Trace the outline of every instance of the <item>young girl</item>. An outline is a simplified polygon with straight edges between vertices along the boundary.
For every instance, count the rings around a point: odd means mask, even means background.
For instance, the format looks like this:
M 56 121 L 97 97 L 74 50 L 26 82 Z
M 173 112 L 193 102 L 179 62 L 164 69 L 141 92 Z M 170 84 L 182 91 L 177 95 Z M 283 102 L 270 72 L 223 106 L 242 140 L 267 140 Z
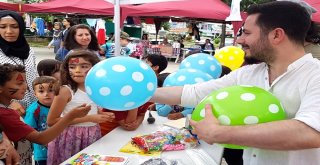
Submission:
M 61 163 L 72 156 L 99 139 L 101 136 L 100 128 L 98 123 L 114 120 L 114 113 L 98 111 L 97 107 L 90 99 L 85 92 L 85 88 L 84 84 L 85 78 L 88 72 L 92 67 L 94 65 L 99 62 L 98 57 L 93 52 L 86 50 L 74 50 L 67 56 L 62 65 L 61 70 L 61 87 L 58 95 L 54 99 L 48 115 L 48 126 L 53 125 L 62 118 L 74 107 L 86 103 L 90 103 L 91 109 L 88 115 L 73 121 L 71 125 L 58 137 L 48 145 L 48 157 L 47 161 L 48 165 L 55 165 Z
M 40 144 L 45 145 L 52 140 L 62 132 L 64 128 L 68 126 L 75 118 L 84 116 L 90 111 L 90 106 L 83 105 L 76 107 L 67 114 L 66 113 L 65 117 L 52 127 L 44 131 L 39 132 L 22 122 L 17 112 L 9 108 L 8 107 L 13 99 L 19 100 L 23 98 L 25 94 L 27 89 L 25 67 L 20 65 L 4 64 L 0 66 L 0 123 L 2 131 L 6 134 L 9 139 L 14 142 L 23 141 L 29 140 L 29 141 Z M 25 160 L 21 159 L 20 162 L 22 164 L 28 164 Z M 17 151 L 20 153 L 18 147 Z
M 60 47 L 62 39 L 62 24 L 59 22 L 55 22 L 54 25 L 53 39 L 51 41 L 48 45 L 48 48 L 51 48 L 53 45 L 54 49 L 54 52 L 55 54 Z

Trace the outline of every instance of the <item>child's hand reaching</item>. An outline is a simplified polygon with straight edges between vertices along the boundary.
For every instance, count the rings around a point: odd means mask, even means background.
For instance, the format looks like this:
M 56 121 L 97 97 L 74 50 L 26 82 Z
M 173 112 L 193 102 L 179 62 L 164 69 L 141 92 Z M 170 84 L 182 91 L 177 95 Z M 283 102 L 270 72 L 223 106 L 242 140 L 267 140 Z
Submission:
M 90 122 L 99 123 L 107 122 L 108 121 L 110 122 L 114 120 L 114 115 L 113 113 L 109 113 L 107 114 L 96 114 L 90 115 Z M 105 113 L 107 113 L 106 111 Z
M 68 116 L 72 119 L 79 118 L 86 116 L 91 109 L 91 105 L 83 104 L 75 108 L 71 111 L 69 113 L 68 112 L 66 116 Z
M 132 131 L 137 129 L 138 128 L 140 124 L 138 120 L 134 120 L 136 121 L 130 123 L 126 123 L 123 125 L 122 126 L 125 130 Z
M 176 120 L 184 117 L 182 113 L 178 112 L 180 113 L 174 113 L 170 114 L 167 116 L 169 120 Z
M 12 101 L 9 106 L 9 108 L 10 108 L 16 111 L 16 113 L 17 111 L 19 115 L 23 117 L 24 116 L 26 112 L 25 113 L 25 109 L 19 102 L 15 101 Z

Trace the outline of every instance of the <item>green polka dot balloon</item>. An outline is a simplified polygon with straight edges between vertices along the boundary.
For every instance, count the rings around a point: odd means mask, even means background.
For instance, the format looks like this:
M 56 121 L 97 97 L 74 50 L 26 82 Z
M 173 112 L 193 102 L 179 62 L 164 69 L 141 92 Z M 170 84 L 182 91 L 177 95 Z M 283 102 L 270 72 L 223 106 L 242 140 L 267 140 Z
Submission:
M 213 104 L 213 113 L 215 117 L 219 120 L 220 124 L 225 125 L 246 125 L 262 123 L 286 119 L 286 115 L 284 110 L 280 102 L 274 95 L 267 91 L 261 88 L 253 86 L 232 86 L 217 90 L 213 92 L 203 99 L 195 108 L 192 114 L 191 118 L 196 121 L 202 120 L 205 116 L 205 104 Z M 228 148 L 237 149 L 242 149 L 246 147 L 242 146 L 227 144 L 223 144 L 224 147 Z

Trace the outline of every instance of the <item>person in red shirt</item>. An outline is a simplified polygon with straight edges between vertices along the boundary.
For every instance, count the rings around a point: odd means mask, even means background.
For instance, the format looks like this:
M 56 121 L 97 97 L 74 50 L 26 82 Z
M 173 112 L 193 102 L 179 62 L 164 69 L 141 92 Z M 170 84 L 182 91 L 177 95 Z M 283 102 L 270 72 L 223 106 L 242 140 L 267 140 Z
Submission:
M 100 123 L 101 131 L 102 136 L 103 136 L 110 132 L 117 127 L 120 126 L 124 129 L 130 131 L 136 130 L 141 124 L 143 122 L 145 114 L 151 104 L 153 104 L 152 102 L 148 102 L 135 109 L 127 111 L 116 111 L 105 109 L 103 110 L 107 112 L 112 112 L 115 114 L 115 118 L 114 121 L 111 122 L 107 121 L 109 122 Z
M 11 141 L 16 142 L 25 139 L 35 143 L 45 145 L 51 141 L 56 137 L 76 118 L 86 116 L 89 111 L 91 107 L 86 105 L 85 104 L 75 108 L 65 116 L 56 124 L 43 132 L 39 132 L 24 123 L 20 118 L 19 114 L 15 111 L 9 108 L 8 107 L 13 99 L 19 100 L 23 98 L 27 89 L 25 67 L 21 65 L 4 64 L 0 66 L 0 123 L 1 127 L 2 125 L 2 130 L 7 136 Z

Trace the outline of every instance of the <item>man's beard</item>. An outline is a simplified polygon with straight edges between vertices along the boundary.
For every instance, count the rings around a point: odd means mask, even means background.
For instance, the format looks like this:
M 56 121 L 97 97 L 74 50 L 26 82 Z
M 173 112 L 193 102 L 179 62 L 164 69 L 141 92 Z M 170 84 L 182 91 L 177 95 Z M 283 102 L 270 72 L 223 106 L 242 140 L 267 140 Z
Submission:
M 246 65 L 255 64 L 261 63 L 262 62 L 254 57 L 250 56 L 245 56 L 244 59 L 244 61 Z
M 257 43 L 249 47 L 250 49 L 250 56 L 246 56 L 246 54 L 244 58 L 245 60 L 245 64 L 255 64 L 263 62 L 268 63 L 274 61 L 274 55 L 273 57 L 274 50 L 272 49 L 270 44 L 266 38 L 262 37 Z

